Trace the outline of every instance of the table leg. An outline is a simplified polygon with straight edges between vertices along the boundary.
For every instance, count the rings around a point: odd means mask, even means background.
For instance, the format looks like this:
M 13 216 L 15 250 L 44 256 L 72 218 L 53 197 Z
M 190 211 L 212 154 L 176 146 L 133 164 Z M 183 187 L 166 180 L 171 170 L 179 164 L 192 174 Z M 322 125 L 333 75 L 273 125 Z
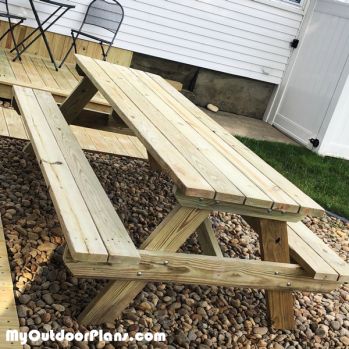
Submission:
M 191 208 L 187 208 L 177 205 L 173 210 L 154 231 L 142 245 L 141 249 L 155 250 L 159 250 L 171 252 L 175 252 L 181 247 L 191 234 L 193 234 L 197 228 L 209 215 L 209 211 Z M 124 281 L 110 281 L 106 287 L 92 301 L 81 314 L 79 318 L 79 323 L 84 324 L 98 324 L 114 321 L 141 291 L 146 286 L 146 282 L 142 281 Z
M 147 151 L 148 161 L 150 168 L 154 171 L 160 171 L 161 173 L 162 169 L 161 166 L 158 164 L 151 154 Z
M 290 263 L 290 259 L 287 229 L 287 222 L 265 219 L 249 218 L 247 220 L 255 230 L 259 233 L 262 259 L 265 261 L 269 261 L 286 263 Z M 294 299 L 291 292 L 285 291 L 268 290 L 266 292 L 268 312 L 272 326 L 277 329 L 294 329 L 295 325 L 294 312 Z
M 212 224 L 209 218 L 206 218 L 204 222 L 201 224 L 197 230 L 198 236 L 198 241 L 200 245 L 203 254 L 209 256 L 215 256 L 223 258 L 224 257 L 213 229 Z
M 94 96 L 97 92 L 97 89 L 89 79 L 89 78 L 85 76 L 71 94 L 63 103 L 60 108 L 61 111 L 69 125 L 77 118 L 79 114 L 88 103 Z

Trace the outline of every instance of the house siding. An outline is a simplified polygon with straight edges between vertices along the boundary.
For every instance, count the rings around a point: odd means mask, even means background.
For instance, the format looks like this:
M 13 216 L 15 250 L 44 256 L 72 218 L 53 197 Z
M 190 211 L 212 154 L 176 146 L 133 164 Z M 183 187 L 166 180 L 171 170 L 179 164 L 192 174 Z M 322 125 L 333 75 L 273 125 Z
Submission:
M 289 58 L 291 54 L 290 43 L 298 34 L 303 17 L 302 10 L 294 11 L 291 6 L 274 6 L 279 1 L 234 0 L 119 0 L 125 10 L 125 19 L 114 46 L 132 51 L 218 71 L 277 84 L 281 82 Z M 71 28 L 78 28 L 88 5 L 89 0 L 73 0 L 77 7 L 70 11 L 51 28 L 53 32 L 69 35 Z M 26 15 L 28 19 L 26 24 L 34 27 L 35 23 L 27 0 L 13 0 L 12 4 L 21 8 L 16 10 Z M 48 4 L 36 2 L 40 18 L 44 18 L 51 12 Z M 91 28 L 91 33 L 107 37 L 103 31 L 98 32 Z

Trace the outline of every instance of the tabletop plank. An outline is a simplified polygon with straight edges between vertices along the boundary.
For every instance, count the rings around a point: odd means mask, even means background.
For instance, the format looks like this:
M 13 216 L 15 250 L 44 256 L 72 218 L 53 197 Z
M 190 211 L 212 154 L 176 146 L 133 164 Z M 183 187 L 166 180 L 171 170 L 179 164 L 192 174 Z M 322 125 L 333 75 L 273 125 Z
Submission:
M 325 210 L 235 138 L 159 76 L 77 55 L 78 64 L 92 82 L 104 96 L 123 120 L 136 134 L 159 165 L 169 173 L 183 194 L 189 196 L 207 198 L 229 203 L 240 204 L 251 207 L 271 209 L 282 213 L 321 216 Z M 183 183 L 190 182 L 189 186 Z
M 299 213 L 312 215 L 315 216 L 320 216 L 324 214 L 324 209 L 296 186 L 277 171 L 271 166 L 233 136 L 205 113 L 192 103 L 184 96 L 168 85 L 164 79 L 157 75 L 146 73 L 153 79 L 176 100 L 180 103 L 189 111 L 204 125 L 208 127 L 211 131 L 213 133 L 220 137 L 230 148 L 235 150 L 238 153 L 255 168 L 256 173 L 261 172 L 275 185 L 276 189 L 285 192 L 299 207 Z M 290 203 L 293 211 L 293 206 L 292 201 L 287 200 L 286 203 Z M 288 208 L 285 206 L 285 210 L 289 212 Z
M 232 164 L 240 171 L 240 175 L 234 175 L 234 181 L 238 186 L 240 190 L 246 194 L 243 181 L 241 181 L 241 176 L 245 176 L 257 186 L 259 190 L 263 191 L 270 199 L 273 203 L 272 208 L 275 210 L 285 211 L 297 213 L 299 209 L 299 205 L 286 193 L 277 186 L 262 172 L 255 167 L 233 148 L 221 139 L 218 135 L 213 132 L 196 117 L 181 103 L 174 98 L 159 84 L 153 79 L 151 75 L 143 72 L 137 71 L 137 75 L 143 75 L 144 79 L 146 79 L 147 83 L 163 100 L 165 102 L 175 110 L 185 123 L 195 129 L 203 137 Z M 246 202 L 247 206 L 250 203 Z
M 179 131 L 188 136 L 198 145 L 202 145 L 205 155 L 209 157 L 217 166 L 238 188 L 246 197 L 245 205 L 272 208 L 282 210 L 286 209 L 290 212 L 298 213 L 299 205 L 286 194 L 281 191 L 261 173 L 247 161 L 198 120 L 185 108 L 168 95 L 160 86 L 145 73 L 140 71 L 131 70 L 136 75 L 147 85 L 149 93 L 156 94 L 158 103 L 164 111 L 163 113 L 167 118 L 171 117 L 180 127 L 178 127 Z
M 151 91 L 146 89 L 146 86 L 139 86 L 137 77 L 132 74 L 123 74 L 124 70 L 114 65 L 101 61 L 96 62 L 120 88 L 139 109 L 143 111 L 143 117 L 148 119 L 176 148 L 207 181 L 216 191 L 216 199 L 230 202 L 243 203 L 245 199 L 244 195 L 222 172 L 220 168 L 219 157 L 216 159 L 218 165 L 207 159 L 200 150 L 200 144 L 191 142 L 189 138 L 184 134 L 185 130 L 180 130 L 164 116 L 161 110 L 156 108 L 150 101 Z M 166 110 L 167 114 L 172 110 Z M 192 139 L 196 136 L 191 134 Z M 269 201 L 269 208 L 271 206 Z
M 91 80 L 117 113 L 141 141 L 157 162 L 161 164 L 162 168 L 170 173 L 174 181 L 185 194 L 191 196 L 209 198 L 213 199 L 216 193 L 212 187 L 200 174 L 149 120 L 145 118 L 142 112 L 123 92 L 98 65 L 94 60 L 86 56 L 76 55 L 77 60 L 79 67 L 83 70 L 87 77 Z

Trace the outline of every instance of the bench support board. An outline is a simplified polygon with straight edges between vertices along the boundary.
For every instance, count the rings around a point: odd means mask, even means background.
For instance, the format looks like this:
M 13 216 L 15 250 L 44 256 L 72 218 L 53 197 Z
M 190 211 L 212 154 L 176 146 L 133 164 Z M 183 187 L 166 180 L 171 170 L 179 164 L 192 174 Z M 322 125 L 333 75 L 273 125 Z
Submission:
M 151 234 L 141 246 L 146 249 L 175 252 L 183 245 L 190 235 L 194 233 L 196 229 L 209 215 L 209 211 L 181 207 L 178 205 L 173 210 Z M 146 286 L 146 282 L 142 281 L 110 281 L 106 287 L 100 292 L 84 310 L 79 317 L 79 323 L 84 324 L 98 324 L 106 322 L 114 321 L 142 290 Z

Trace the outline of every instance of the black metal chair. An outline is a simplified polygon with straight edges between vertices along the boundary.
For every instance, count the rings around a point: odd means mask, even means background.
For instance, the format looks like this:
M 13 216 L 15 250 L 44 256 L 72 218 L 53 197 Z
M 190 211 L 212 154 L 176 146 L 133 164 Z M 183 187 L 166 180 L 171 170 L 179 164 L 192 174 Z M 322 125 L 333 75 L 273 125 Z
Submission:
M 4 5 L 0 7 L 0 17 L 5 18 L 7 19 L 9 26 L 9 28 L 1 35 L 0 40 L 0 41 L 7 36 L 8 33 L 10 33 L 16 52 L 19 53 L 19 51 L 16 39 L 14 33 L 14 29 L 23 22 L 26 18 L 21 16 L 15 15 L 10 13 L 9 9 L 8 2 L 7 0 L 0 0 L 0 5 L 2 4 Z M 18 21 L 16 23 L 12 23 L 12 20 Z
M 124 12 L 123 8 L 119 2 L 115 0 L 93 0 L 89 5 L 83 21 L 79 30 L 71 29 L 71 34 L 73 42 L 63 59 L 59 67 L 63 67 L 62 66 L 73 48 L 77 54 L 77 48 L 76 41 L 80 35 L 99 42 L 101 48 L 103 60 L 106 60 L 111 47 L 115 39 L 124 18 Z M 92 26 L 101 28 L 113 34 L 111 40 L 100 38 L 87 32 L 88 26 Z M 106 51 L 104 45 L 108 45 Z

